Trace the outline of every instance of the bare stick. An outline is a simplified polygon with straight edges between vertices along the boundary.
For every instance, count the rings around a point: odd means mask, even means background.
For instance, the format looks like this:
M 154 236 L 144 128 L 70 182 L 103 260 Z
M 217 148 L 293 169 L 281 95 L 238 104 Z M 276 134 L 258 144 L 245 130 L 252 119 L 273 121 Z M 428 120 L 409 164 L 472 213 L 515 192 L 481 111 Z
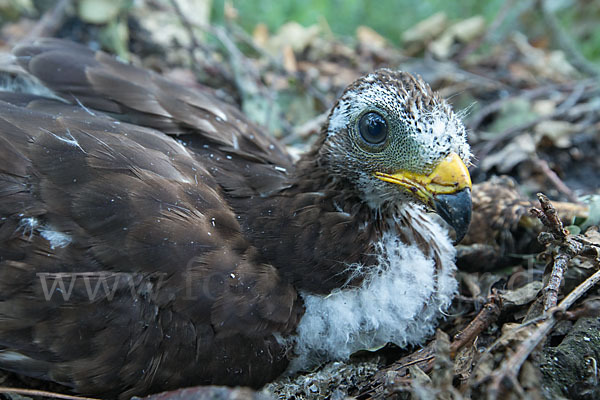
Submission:
M 571 202 L 578 203 L 579 201 L 577 197 L 574 193 L 560 178 L 550 167 L 547 161 L 539 158 L 535 160 L 535 163 L 555 187 L 561 193 L 568 197 Z
M 556 210 L 548 198 L 542 193 L 538 193 L 537 196 L 541 206 L 541 210 L 534 208 L 530 212 L 539 218 L 543 225 L 550 229 L 554 240 L 560 241 L 564 241 L 570 233 L 566 230 L 565 230 Z
M 101 400 L 96 398 L 82 397 L 69 395 L 57 393 L 47 391 L 30 389 L 13 388 L 7 387 L 0 387 L 0 394 L 7 394 L 12 393 L 20 395 L 42 397 L 53 398 L 57 399 L 70 400 Z
M 563 279 L 564 273 L 566 272 L 568 263 L 571 257 L 565 254 L 561 254 L 555 257 L 553 266 L 550 278 L 547 286 L 545 289 L 545 294 L 546 296 L 544 304 L 544 310 L 548 310 L 556 305 L 558 301 L 559 290 Z
M 454 356 L 459 349 L 471 342 L 484 330 L 497 320 L 501 311 L 501 306 L 499 297 L 492 295 L 479 313 L 462 331 L 455 335 L 450 346 L 452 356 Z
M 207 64 L 212 68 L 216 68 L 222 77 L 227 80 L 233 80 L 233 78 L 229 72 L 220 66 L 221 63 L 216 60 L 209 47 L 199 41 L 194 31 L 194 27 L 200 29 L 204 32 L 215 35 L 214 30 L 209 26 L 200 26 L 197 24 L 192 24 L 183 12 L 178 4 L 177 0 L 170 0 L 171 9 L 165 9 L 165 12 L 169 12 L 174 11 L 180 20 L 183 27 L 187 32 L 192 45 L 186 48 L 191 60 L 197 62 L 192 62 L 192 68 L 197 75 L 201 75 L 201 68 L 199 67 L 198 58 L 196 55 L 197 50 L 202 52 L 203 56 L 206 60 L 203 64 Z M 154 5 L 160 9 L 164 9 L 160 4 L 156 4 Z
M 550 234 L 546 233 L 542 233 L 538 239 L 540 243 L 549 245 L 550 252 L 552 255 L 553 265 L 549 281 L 545 289 L 545 293 L 544 312 L 557 305 L 558 300 L 559 290 L 570 259 L 575 256 L 581 253 L 584 247 L 580 240 L 570 235 L 568 231 L 564 228 L 556 210 L 547 197 L 541 193 L 537 194 L 542 210 L 534 208 L 530 212 L 539 218 L 542 223 L 550 230 Z
M 411 381 L 408 375 L 410 366 L 416 366 L 425 373 L 429 373 L 433 369 L 435 361 L 435 356 L 436 340 L 430 342 L 423 348 L 395 362 L 390 366 L 383 369 L 378 372 L 368 388 L 364 388 L 359 396 L 373 396 L 374 393 L 381 391 L 383 386 L 388 387 L 392 380 L 395 385 L 401 382 L 408 384 Z M 482 309 L 472 321 L 462 331 L 455 335 L 450 346 L 451 356 L 455 356 L 456 352 L 466 345 L 471 342 L 484 330 L 497 320 L 500 313 L 500 301 L 497 296 L 492 295 Z
M 466 57 L 479 48 L 482 44 L 488 40 L 492 33 L 494 33 L 502 24 L 505 20 L 507 16 L 509 11 L 514 7 L 514 0 L 509 0 L 504 2 L 504 4 L 497 14 L 487 30 L 484 35 L 473 41 L 462 50 L 459 54 L 457 58 L 458 62 L 463 61 Z
M 53 36 L 57 30 L 61 27 L 66 18 L 66 11 L 71 6 L 72 0 L 59 0 L 52 8 L 45 12 L 41 19 L 37 22 L 31 31 L 27 35 L 25 40 L 29 41 L 41 37 L 46 37 Z

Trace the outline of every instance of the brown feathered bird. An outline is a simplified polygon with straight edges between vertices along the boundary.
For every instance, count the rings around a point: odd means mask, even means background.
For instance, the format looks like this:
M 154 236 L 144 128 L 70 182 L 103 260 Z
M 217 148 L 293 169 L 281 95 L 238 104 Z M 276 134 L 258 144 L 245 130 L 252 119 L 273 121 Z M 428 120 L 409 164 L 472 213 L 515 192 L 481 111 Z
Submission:
M 121 398 L 191 385 L 212 384 L 260 386 L 286 370 L 291 371 L 393 342 L 401 346 L 422 341 L 434 328 L 436 320 L 449 303 L 456 289 L 453 247 L 446 228 L 434 211 L 455 228 L 459 240 L 470 222 L 470 180 L 466 165 L 471 154 L 462 122 L 428 85 L 411 74 L 383 69 L 357 80 L 346 89 L 334 106 L 315 146 L 295 164 L 281 145 L 250 122 L 238 110 L 203 91 L 192 90 L 72 42 L 44 39 L 15 48 L 15 59 L 39 85 L 24 92 L 7 91 L 0 93 L 0 368 L 68 385 L 80 393 Z M 40 84 L 51 90 L 41 95 Z

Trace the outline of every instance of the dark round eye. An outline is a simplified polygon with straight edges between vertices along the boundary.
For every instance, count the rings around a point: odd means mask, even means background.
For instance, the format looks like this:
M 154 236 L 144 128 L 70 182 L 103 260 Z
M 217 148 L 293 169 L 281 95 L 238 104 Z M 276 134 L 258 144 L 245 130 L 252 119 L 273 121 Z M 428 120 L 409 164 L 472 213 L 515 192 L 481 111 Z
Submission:
M 374 144 L 381 144 L 387 139 L 388 128 L 386 120 L 379 114 L 375 112 L 369 112 L 362 116 L 359 122 L 359 131 L 362 137 L 367 143 Z

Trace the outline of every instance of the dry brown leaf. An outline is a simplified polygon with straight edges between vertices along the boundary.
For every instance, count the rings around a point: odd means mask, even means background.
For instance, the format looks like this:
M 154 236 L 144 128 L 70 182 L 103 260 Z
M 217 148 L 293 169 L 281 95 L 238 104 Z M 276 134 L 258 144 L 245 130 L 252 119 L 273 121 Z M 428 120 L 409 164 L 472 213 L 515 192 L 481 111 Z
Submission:
M 268 28 L 265 23 L 260 23 L 255 26 L 255 27 L 252 33 L 253 42 L 258 46 L 264 48 L 266 45 L 270 37 Z
M 570 80 L 578 74 L 576 69 L 568 62 L 563 52 L 558 50 L 549 52 L 535 47 L 530 44 L 528 38 L 521 33 L 514 33 L 512 36 L 512 41 L 521 54 L 520 60 L 531 70 L 532 75 L 538 78 L 545 78 L 560 82 Z
M 515 138 L 508 144 L 500 150 L 487 156 L 481 163 L 481 168 L 486 171 L 495 167 L 499 173 L 506 173 L 523 161 L 531 159 L 535 155 L 536 147 L 536 143 L 533 137 L 529 134 L 521 134 Z
M 444 32 L 448 25 L 448 18 L 444 12 L 441 12 L 434 14 L 428 18 L 421 21 L 404 32 L 402 36 L 403 43 L 408 46 L 420 45 L 421 48 Z
M 284 47 L 291 46 L 294 52 L 299 53 L 303 52 L 321 33 L 321 28 L 317 25 L 313 25 L 305 27 L 296 22 L 291 21 L 281 26 L 276 34 L 270 37 L 265 47 L 268 51 L 275 55 L 279 55 L 282 52 Z
M 455 52 L 455 43 L 459 42 L 463 43 L 467 43 L 484 34 L 485 30 L 485 19 L 481 16 L 475 16 L 458 22 L 449 27 L 440 37 L 429 44 L 428 49 L 433 55 L 440 59 L 446 59 L 452 56 Z
M 364 26 L 359 26 L 356 30 L 356 34 L 357 38 L 362 45 L 367 46 L 373 48 L 382 48 L 386 46 L 387 40 L 382 36 L 370 27 Z
M 500 340 L 500 343 L 505 346 L 509 345 L 510 342 L 516 341 L 521 342 L 526 339 L 531 335 L 531 330 L 527 327 L 523 327 L 522 324 L 516 323 L 506 323 L 501 327 L 502 335 L 502 340 Z
M 527 304 L 534 300 L 543 286 L 542 282 L 538 281 L 534 281 L 529 283 L 524 286 L 514 290 L 508 290 L 500 293 L 500 297 L 501 297 L 505 306 L 519 306 Z
M 470 378 L 475 359 L 478 354 L 477 349 L 475 345 L 471 345 L 463 348 L 458 352 L 455 358 L 454 363 L 454 373 L 458 376 L 460 380 L 464 382 Z
M 549 141 L 552 146 L 565 149 L 571 147 L 571 138 L 573 134 L 579 131 L 578 126 L 567 121 L 559 120 L 547 120 L 539 122 L 534 128 L 534 132 L 535 134 L 534 139 L 537 144 L 546 142 L 544 141 Z
M 297 64 L 293 49 L 290 45 L 285 45 L 282 49 L 283 65 L 284 69 L 291 74 L 297 72 Z

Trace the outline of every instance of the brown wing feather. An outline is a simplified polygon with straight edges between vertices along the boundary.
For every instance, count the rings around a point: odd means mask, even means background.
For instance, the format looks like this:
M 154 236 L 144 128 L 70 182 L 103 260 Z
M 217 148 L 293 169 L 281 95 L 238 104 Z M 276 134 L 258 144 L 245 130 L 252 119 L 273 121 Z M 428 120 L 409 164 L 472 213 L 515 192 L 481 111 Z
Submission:
M 288 178 L 294 167 L 291 157 L 279 143 L 254 125 L 236 108 L 219 101 L 212 96 L 201 91 L 194 91 L 169 81 L 154 73 L 120 62 L 113 57 L 101 52 L 94 52 L 81 45 L 56 39 L 47 38 L 16 47 L 14 51 L 21 66 L 45 85 L 73 103 L 83 105 L 77 110 L 71 108 L 65 113 L 86 112 L 83 107 L 107 113 L 120 120 L 156 129 L 164 133 L 175 135 L 187 146 L 195 150 L 195 155 L 211 172 L 223 189 L 226 197 L 246 198 L 274 193 L 289 187 Z M 44 101 L 30 101 L 29 107 L 55 113 L 65 106 Z M 243 202 L 235 202 L 235 211 L 243 211 L 249 207 Z
M 76 100 L 90 108 L 114 114 L 118 118 L 126 118 L 129 122 L 155 128 L 167 134 L 183 134 L 193 132 L 216 144 L 232 150 L 239 154 L 268 163 L 276 163 L 284 167 L 291 165 L 291 158 L 278 142 L 249 122 L 239 110 L 200 91 L 193 91 L 181 85 L 176 84 L 150 71 L 137 68 L 131 65 L 120 62 L 113 57 L 101 52 L 94 52 L 83 46 L 70 42 L 47 38 L 16 47 L 14 52 L 23 67 L 47 86 L 71 101 Z
M 207 166 L 175 140 L 153 129 L 136 126 L 54 101 L 28 97 L 24 99 L 14 95 L 2 97 L 13 101 L 0 103 L 0 368 L 72 385 L 78 392 L 124 397 L 188 385 L 207 383 L 257 386 L 281 373 L 287 362 L 284 349 L 272 335 L 276 332 L 285 333 L 294 330 L 303 309 L 292 286 L 281 281 L 275 268 L 256 261 L 256 252 L 242 236 L 239 225 L 216 179 Z M 47 231 L 60 231 L 71 238 L 67 245 L 48 241 Z M 237 373 L 222 373 L 228 367 Z M 13 104 L 29 104 L 28 109 Z

